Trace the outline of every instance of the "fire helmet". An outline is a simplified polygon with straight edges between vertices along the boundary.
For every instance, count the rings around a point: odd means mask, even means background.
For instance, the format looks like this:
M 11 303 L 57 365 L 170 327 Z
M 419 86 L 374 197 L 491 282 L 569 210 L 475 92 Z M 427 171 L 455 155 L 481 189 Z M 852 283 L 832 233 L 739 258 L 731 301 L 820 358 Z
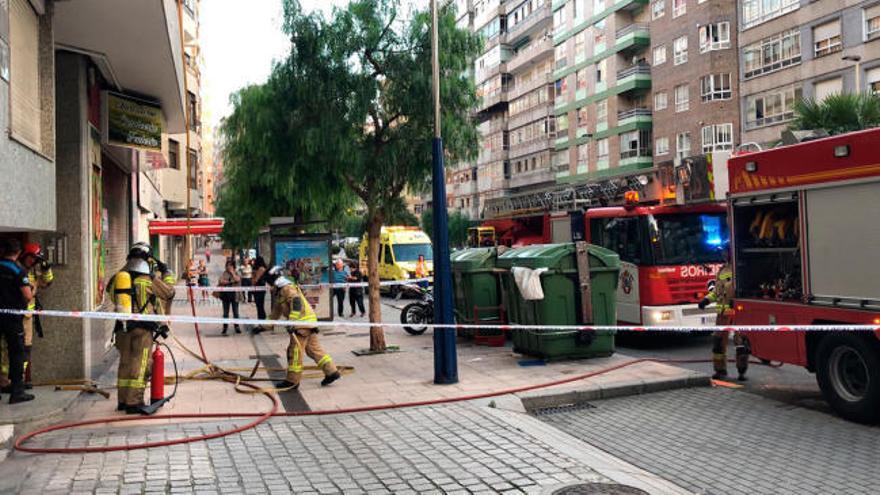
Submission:
M 45 256 L 41 246 L 37 243 L 27 243 L 24 247 L 21 254 L 22 258 L 29 255 L 41 260 L 45 258 Z
M 144 259 L 138 257 L 134 257 L 130 254 L 128 260 L 124 266 L 123 270 L 134 274 L 145 275 L 151 275 L 152 271 L 148 262 Z
M 148 243 L 144 242 L 136 242 L 130 249 L 128 254 L 127 259 L 140 259 L 145 261 L 150 259 L 152 256 L 152 247 Z

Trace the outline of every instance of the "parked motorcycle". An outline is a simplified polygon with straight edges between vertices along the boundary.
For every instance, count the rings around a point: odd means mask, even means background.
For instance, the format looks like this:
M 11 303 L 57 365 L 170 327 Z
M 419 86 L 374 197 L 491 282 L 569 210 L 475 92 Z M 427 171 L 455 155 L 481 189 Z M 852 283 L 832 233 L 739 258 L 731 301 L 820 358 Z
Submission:
M 420 335 L 426 332 L 428 325 L 434 323 L 434 304 L 433 293 L 430 288 L 424 288 L 414 285 L 401 286 L 404 293 L 416 295 L 419 300 L 406 305 L 401 311 L 400 318 L 400 322 L 405 325 L 403 330 L 412 335 Z

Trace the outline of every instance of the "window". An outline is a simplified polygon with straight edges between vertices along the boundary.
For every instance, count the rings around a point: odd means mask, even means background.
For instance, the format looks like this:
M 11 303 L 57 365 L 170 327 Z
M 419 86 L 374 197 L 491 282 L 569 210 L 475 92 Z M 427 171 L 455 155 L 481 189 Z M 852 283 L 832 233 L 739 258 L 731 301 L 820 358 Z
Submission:
M 654 111 L 663 110 L 667 108 L 667 93 L 664 91 L 662 92 L 655 93 L 654 98 Z
M 665 137 L 655 139 L 655 156 L 662 156 L 668 154 L 669 150 L 669 138 Z
M 588 126 L 588 109 L 585 105 L 577 110 L 577 128 L 586 130 Z
M 842 50 L 842 43 L 840 31 L 840 20 L 839 19 L 817 26 L 813 27 L 814 51 L 815 56 L 819 57 L 831 54 Z
M 790 87 L 779 89 L 758 95 L 746 97 L 746 120 L 745 125 L 746 129 L 750 129 L 792 120 L 794 116 L 794 103 L 801 98 L 801 88 Z
M 714 74 L 705 76 L 701 78 L 701 98 L 703 102 L 712 101 L 725 100 L 730 99 L 732 95 L 731 80 L 731 74 Z
M 10 52 L 7 56 L 10 64 L 10 105 L 9 112 L 11 133 L 16 139 L 37 150 L 42 150 L 42 110 L 43 104 L 41 95 L 40 68 L 39 17 L 27 0 L 12 0 L 9 4 L 9 32 Z
M 639 157 L 651 157 L 651 152 L 650 146 L 651 144 L 651 130 L 635 130 L 623 133 L 619 136 L 620 154 L 620 159 L 625 159 Z
M 603 123 L 607 121 L 607 115 L 608 105 L 607 107 L 608 101 L 606 100 L 602 100 L 597 102 L 596 106 L 597 110 L 597 122 Z
M 168 142 L 168 159 L 169 167 L 173 169 L 180 170 L 179 145 L 177 141 L 169 139 Z
M 555 152 L 552 157 L 552 165 L 553 171 L 558 172 L 569 172 L 569 150 L 562 150 L 564 151 Z
M 575 59 L 582 55 L 585 55 L 585 43 L 588 30 L 583 30 L 575 35 L 574 40 L 574 53 Z
M 593 0 L 593 14 L 597 14 L 601 12 L 605 9 L 605 0 Z
M 588 165 L 589 149 L 588 143 L 584 143 L 577 146 L 577 164 L 578 168 L 586 167 Z
M 801 62 L 800 33 L 798 29 L 792 29 L 764 39 L 751 45 L 746 46 L 743 50 L 743 62 L 744 78 L 748 79 L 788 67 Z
M 665 0 L 655 0 L 651 3 L 652 19 L 653 20 L 663 17 L 665 14 Z
M 596 141 L 597 154 L 598 160 L 607 160 L 609 156 L 608 138 L 603 138 Z
M 699 27 L 700 47 L 700 52 L 705 54 L 705 52 L 730 48 L 730 22 L 720 22 Z
M 614 251 L 619 254 L 621 261 L 637 264 L 642 264 L 642 245 L 641 238 L 642 226 L 638 217 L 618 217 L 610 219 L 599 219 L 589 222 L 591 231 L 591 238 L 593 243 Z
M 865 25 L 865 40 L 871 40 L 880 37 L 880 4 L 875 5 L 864 9 L 863 13 Z
M 673 46 L 674 58 L 674 65 L 679 65 L 687 62 L 688 58 L 687 52 L 688 42 L 687 36 L 682 36 L 674 40 Z
M 567 80 L 564 76 L 563 78 L 556 81 L 555 86 L 555 96 L 557 99 L 565 97 L 567 92 Z
M 800 4 L 800 0 L 741 0 L 742 4 L 742 28 L 748 28 L 795 10 L 799 8 Z
M 567 41 L 555 47 L 555 68 L 558 69 L 564 68 L 567 64 Z
M 866 77 L 868 89 L 872 94 L 880 96 L 880 67 L 869 69 L 866 73 Z
M 199 155 L 196 150 L 190 149 L 188 152 L 188 156 L 189 164 L 188 162 L 189 176 L 189 187 L 192 189 L 198 189 L 198 185 L 199 159 Z
M 384 263 L 393 263 L 393 256 L 391 246 L 390 244 L 386 244 L 384 250 L 383 264 Z
M 560 8 L 554 12 L 554 20 L 553 24 L 554 30 L 554 35 L 560 34 L 566 30 L 566 8 Z
M 606 22 L 604 18 L 596 23 L 593 27 L 594 37 L 594 46 L 604 45 L 606 40 L 605 34 Z
M 814 99 L 817 101 L 822 101 L 828 96 L 841 93 L 842 89 L 842 79 L 838 77 L 836 78 L 830 79 L 818 82 L 814 84 Z
M 685 158 L 690 156 L 691 148 L 691 141 L 689 132 L 685 132 L 677 134 L 676 139 L 676 156 L 681 159 Z
M 666 49 L 665 45 L 660 45 L 653 48 L 653 65 L 660 65 L 666 62 Z
M 702 127 L 702 147 L 703 153 L 707 153 L 719 151 L 727 151 L 733 149 L 733 127 L 732 123 L 725 123 L 706 126 Z
M 587 84 L 588 72 L 586 68 L 584 68 L 576 72 L 577 90 L 584 90 L 587 88 Z
M 531 109 L 539 105 L 549 103 L 551 93 L 544 87 L 540 87 L 510 102 L 509 107 L 509 115 L 512 116 Z
M 596 79 L 599 84 L 603 83 L 606 79 L 606 75 L 607 59 L 604 59 L 596 64 Z
M 675 102 L 675 111 L 678 112 L 687 111 L 689 108 L 689 87 L 686 83 L 685 84 L 674 87 Z
M 686 13 L 686 0 L 672 0 L 673 8 L 673 18 L 676 18 Z
M 567 132 L 569 125 L 568 114 L 562 114 L 557 116 L 556 117 L 556 128 L 558 137 L 563 137 L 567 138 Z

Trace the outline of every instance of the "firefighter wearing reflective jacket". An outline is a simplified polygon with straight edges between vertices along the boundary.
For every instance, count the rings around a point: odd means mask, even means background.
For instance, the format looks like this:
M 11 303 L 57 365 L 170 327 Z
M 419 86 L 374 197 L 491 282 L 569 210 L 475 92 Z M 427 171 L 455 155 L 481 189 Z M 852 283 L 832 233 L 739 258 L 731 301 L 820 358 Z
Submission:
M 37 295 L 41 290 L 49 287 L 54 280 L 54 275 L 40 245 L 35 243 L 27 243 L 23 250 L 20 261 L 27 271 L 34 298 L 29 302 L 28 310 L 38 310 L 39 301 Z M 39 317 L 34 315 L 28 315 L 23 317 L 25 354 L 24 369 L 24 382 L 27 389 L 32 388 L 32 366 L 31 353 L 35 328 L 39 337 L 43 337 Z
M 116 312 L 134 314 L 167 314 L 170 303 L 174 296 L 175 277 L 165 265 L 152 257 L 150 245 L 143 243 L 137 243 L 130 249 L 125 266 L 111 279 L 107 291 L 115 305 Z M 131 414 L 140 413 L 144 402 L 144 391 L 147 384 L 147 375 L 150 368 L 150 350 L 154 337 L 154 333 L 161 327 L 158 322 L 128 320 L 124 322 L 117 321 L 115 331 L 115 344 L 120 354 L 117 381 L 118 403 L 117 410 Z
M 698 306 L 702 309 L 706 307 L 711 303 L 716 303 L 716 326 L 725 327 L 732 325 L 734 312 L 732 305 L 734 293 L 733 271 L 729 261 L 729 251 L 724 249 L 724 265 L 719 271 L 714 281 L 714 286 Z M 729 330 L 718 330 L 713 333 L 713 362 L 714 372 L 713 379 L 724 379 L 727 375 L 727 348 L 729 336 Z M 742 381 L 746 380 L 745 374 L 747 370 L 750 351 L 745 337 L 739 333 L 734 332 L 734 341 L 736 352 L 736 365 L 738 372 L 738 380 Z
M 322 370 L 325 376 L 321 383 L 322 387 L 329 385 L 341 377 L 330 355 L 325 352 L 318 341 L 318 331 L 317 327 L 298 326 L 287 328 L 290 335 L 290 342 L 287 350 L 288 358 L 288 366 L 286 379 L 275 384 L 278 389 L 296 389 L 300 384 L 303 368 L 303 354 L 307 355 L 316 362 L 318 367 Z M 299 287 L 281 274 L 281 268 L 276 266 L 268 271 L 265 279 L 272 287 L 275 303 L 273 307 L 273 319 L 278 319 L 286 314 L 289 320 L 306 323 L 317 322 L 317 317 L 310 304 Z

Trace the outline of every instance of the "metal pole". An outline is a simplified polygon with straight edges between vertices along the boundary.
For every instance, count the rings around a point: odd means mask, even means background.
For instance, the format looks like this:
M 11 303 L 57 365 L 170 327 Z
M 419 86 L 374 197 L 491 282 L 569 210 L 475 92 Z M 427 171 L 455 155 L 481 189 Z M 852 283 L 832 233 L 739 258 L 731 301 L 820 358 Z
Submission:
M 452 297 L 452 281 L 449 251 L 443 147 L 441 135 L 440 80 L 438 9 L 437 0 L 431 0 L 432 18 L 432 55 L 433 93 L 435 117 L 435 133 L 433 141 L 433 170 L 432 183 L 433 205 L 434 251 L 434 310 L 436 322 L 442 324 L 454 324 Z M 434 384 L 451 384 L 458 383 L 456 337 L 455 329 L 451 327 L 435 328 L 434 335 Z
M 185 180 L 186 194 L 186 232 L 184 240 L 184 247 L 185 259 L 182 266 L 185 266 L 189 259 L 193 258 L 191 227 L 191 192 L 190 188 L 191 166 L 189 155 L 190 147 L 190 123 L 192 116 L 190 115 L 189 100 L 188 76 L 186 62 L 186 56 L 185 37 L 183 23 L 183 0 L 178 0 L 177 5 L 181 54 L 183 83 L 185 95 L 184 107 L 185 111 L 185 144 L 186 148 L 185 152 L 186 176 Z

